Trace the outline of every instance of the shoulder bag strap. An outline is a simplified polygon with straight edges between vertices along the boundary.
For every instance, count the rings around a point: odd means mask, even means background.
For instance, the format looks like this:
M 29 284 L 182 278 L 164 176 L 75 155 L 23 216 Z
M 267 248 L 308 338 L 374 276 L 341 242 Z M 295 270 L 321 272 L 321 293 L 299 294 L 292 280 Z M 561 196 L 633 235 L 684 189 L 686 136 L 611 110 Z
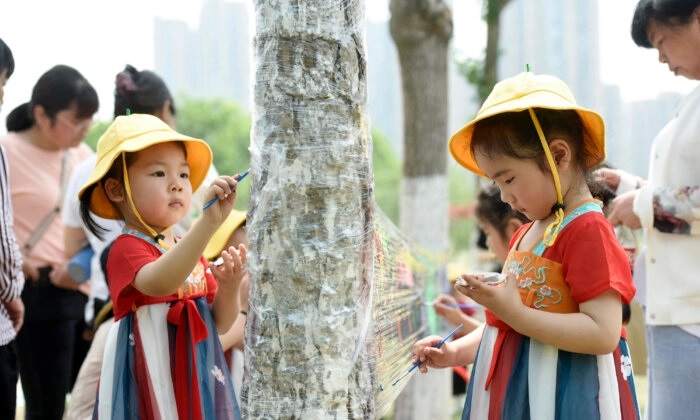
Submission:
M 69 150 L 65 150 L 63 154 L 60 181 L 60 188 L 58 200 L 56 205 L 43 219 L 27 240 L 25 244 L 22 248 L 22 254 L 25 256 L 29 255 L 38 242 L 43 236 L 51 225 L 56 216 L 59 214 L 62 207 L 63 202 L 68 179 L 68 172 Z

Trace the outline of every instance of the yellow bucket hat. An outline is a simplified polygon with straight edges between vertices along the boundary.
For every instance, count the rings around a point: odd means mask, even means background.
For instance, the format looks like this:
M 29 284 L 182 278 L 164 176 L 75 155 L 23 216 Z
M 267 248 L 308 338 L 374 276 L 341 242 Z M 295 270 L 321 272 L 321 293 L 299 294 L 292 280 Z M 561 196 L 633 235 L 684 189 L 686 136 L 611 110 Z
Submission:
M 91 195 L 90 210 L 95 214 L 106 219 L 121 219 L 121 214 L 108 198 L 101 182 L 117 158 L 124 152 L 136 152 L 157 144 L 174 141 L 179 141 L 184 143 L 186 149 L 187 159 L 190 169 L 190 182 L 194 192 L 201 184 L 205 178 L 212 161 L 212 153 L 208 144 L 203 140 L 194 138 L 178 133 L 157 117 L 147 114 L 133 114 L 126 116 L 117 116 L 99 140 L 97 146 L 97 162 L 88 179 L 79 192 L 79 198 L 92 184 L 98 184 Z
M 204 251 L 204 256 L 209 260 L 215 260 L 223 250 L 232 233 L 246 221 L 246 212 L 233 209 L 229 215 L 220 226 L 211 238 Z
M 474 126 L 477 122 L 498 114 L 509 112 L 517 112 L 535 108 L 542 108 L 558 110 L 575 110 L 580 116 L 584 129 L 584 144 L 590 155 L 586 163 L 588 168 L 592 168 L 602 162 L 605 157 L 605 128 L 603 118 L 596 112 L 577 105 L 572 93 L 565 83 L 556 77 L 545 75 L 536 75 L 531 72 L 524 72 L 496 84 L 474 119 L 454 134 L 449 141 L 449 149 L 452 156 L 460 165 L 482 177 L 486 176 L 478 166 L 471 151 L 471 144 Z

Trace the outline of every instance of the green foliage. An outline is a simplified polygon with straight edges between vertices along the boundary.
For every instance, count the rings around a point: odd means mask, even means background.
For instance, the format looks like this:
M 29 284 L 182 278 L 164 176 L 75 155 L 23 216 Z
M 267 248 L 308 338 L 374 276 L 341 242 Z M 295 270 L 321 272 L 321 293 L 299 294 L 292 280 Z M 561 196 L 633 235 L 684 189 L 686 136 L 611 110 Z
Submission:
M 210 146 L 213 152 L 213 162 L 219 174 L 233 175 L 238 173 L 242 173 L 250 167 L 250 140 L 251 118 L 244 110 L 234 103 L 219 99 L 194 99 L 186 97 L 178 99 L 177 130 L 187 135 L 205 140 Z M 250 187 L 239 188 L 236 206 L 239 210 L 246 210 L 250 196 Z M 250 182 L 248 179 L 241 182 Z
M 466 79 L 468 83 L 474 86 L 477 92 L 479 103 L 483 103 L 490 93 L 493 86 L 487 83 L 486 78 L 485 60 L 469 57 L 461 60 L 459 59 L 456 60 L 457 64 L 458 72 Z
M 399 216 L 399 188 L 402 170 L 401 163 L 393 150 L 391 145 L 387 137 L 377 129 L 372 129 L 373 147 L 373 157 L 374 187 L 375 201 L 385 214 L 397 225 Z
M 220 174 L 230 174 L 241 173 L 250 167 L 250 142 L 251 116 L 234 103 L 217 99 L 194 99 L 185 97 L 178 99 L 177 130 L 192 137 L 204 139 L 212 149 L 214 157 L 214 164 Z M 394 151 L 389 139 L 379 130 L 372 129 L 374 186 L 375 201 L 394 223 L 398 224 L 399 214 L 399 199 L 402 170 L 401 160 Z M 466 204 L 473 202 L 475 184 L 473 176 L 460 167 L 452 164 L 449 168 L 449 194 L 451 202 Z M 450 227 L 450 236 L 451 248 L 464 249 L 469 246 L 473 230 L 473 220 L 454 220 Z M 98 139 L 104 133 L 111 122 L 97 121 L 90 129 L 85 139 L 86 143 L 95 150 Z M 236 207 L 241 210 L 246 210 L 249 199 L 250 191 L 248 187 L 240 189 Z
M 111 122 L 97 121 L 91 127 L 85 137 L 84 142 L 88 145 L 94 150 L 96 150 L 96 146 L 99 139 L 109 126 Z
M 477 184 L 476 176 L 460 166 L 451 163 L 448 167 L 449 197 L 450 206 L 461 206 L 474 205 L 475 201 Z M 473 217 L 466 218 L 455 218 L 450 220 L 449 230 L 450 254 L 452 255 L 470 249 L 474 242 L 473 237 L 476 225 Z
M 483 0 L 482 9 L 482 19 L 488 24 L 498 22 L 500 15 L 503 9 L 511 0 Z

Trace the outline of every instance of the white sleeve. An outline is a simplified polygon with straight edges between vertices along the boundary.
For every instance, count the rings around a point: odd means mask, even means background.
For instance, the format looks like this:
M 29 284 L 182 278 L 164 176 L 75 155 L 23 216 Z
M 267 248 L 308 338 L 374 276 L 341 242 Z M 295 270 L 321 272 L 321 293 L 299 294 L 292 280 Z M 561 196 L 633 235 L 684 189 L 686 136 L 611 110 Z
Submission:
M 80 203 L 78 197 L 78 193 L 88 178 L 95 164 L 95 160 L 94 156 L 86 159 L 74 167 L 66 187 L 63 208 L 61 212 L 63 224 L 68 227 L 78 228 L 84 226 L 80 214 Z

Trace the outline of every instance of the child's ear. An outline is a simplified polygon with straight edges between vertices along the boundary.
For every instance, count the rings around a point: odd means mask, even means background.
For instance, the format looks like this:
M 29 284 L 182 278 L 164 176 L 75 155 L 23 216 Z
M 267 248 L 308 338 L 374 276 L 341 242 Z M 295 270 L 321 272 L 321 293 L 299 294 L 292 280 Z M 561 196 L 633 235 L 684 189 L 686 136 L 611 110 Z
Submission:
M 549 143 L 549 147 L 556 165 L 558 169 L 566 169 L 570 163 L 572 159 L 571 153 L 571 149 L 569 145 L 565 140 L 561 139 L 554 139 Z
M 103 183 L 105 192 L 109 200 L 116 203 L 122 202 L 126 199 L 123 186 L 120 182 L 113 178 L 106 178 Z

